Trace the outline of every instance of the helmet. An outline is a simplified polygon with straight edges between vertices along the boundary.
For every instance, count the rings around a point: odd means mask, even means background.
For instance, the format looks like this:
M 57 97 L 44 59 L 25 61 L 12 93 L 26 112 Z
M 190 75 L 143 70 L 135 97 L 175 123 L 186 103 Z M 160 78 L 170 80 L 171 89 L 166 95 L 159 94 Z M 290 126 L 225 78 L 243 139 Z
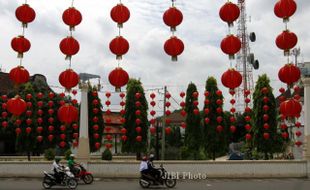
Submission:
M 57 163 L 62 159 L 60 157 L 55 157 L 55 162 Z
M 153 161 L 155 157 L 154 154 L 150 154 L 149 159 L 151 161 Z

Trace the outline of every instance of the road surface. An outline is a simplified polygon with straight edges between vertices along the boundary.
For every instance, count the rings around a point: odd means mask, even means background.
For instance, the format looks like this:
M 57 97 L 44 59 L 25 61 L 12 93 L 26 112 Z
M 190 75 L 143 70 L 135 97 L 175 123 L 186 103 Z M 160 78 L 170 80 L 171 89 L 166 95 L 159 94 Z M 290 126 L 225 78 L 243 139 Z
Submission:
M 208 179 L 206 180 L 179 180 L 177 186 L 173 189 L 180 190 L 310 190 L 310 179 Z M 109 190 L 129 190 L 142 189 L 139 185 L 137 180 L 133 179 L 95 179 L 94 183 L 90 185 L 84 185 L 83 183 L 79 183 L 78 190 L 98 190 L 102 189 Z M 39 190 L 43 189 L 41 185 L 41 179 L 21 178 L 0 178 L 0 190 Z M 59 187 L 55 187 L 52 189 L 63 189 L 65 188 Z M 166 188 L 156 187 L 154 189 L 164 189 Z

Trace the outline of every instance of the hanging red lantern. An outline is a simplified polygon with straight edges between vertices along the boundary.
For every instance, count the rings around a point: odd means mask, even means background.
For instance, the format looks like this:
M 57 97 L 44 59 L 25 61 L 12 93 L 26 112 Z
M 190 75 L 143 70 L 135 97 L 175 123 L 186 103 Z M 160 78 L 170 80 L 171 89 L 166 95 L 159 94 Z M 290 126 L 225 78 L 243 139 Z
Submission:
M 302 108 L 301 104 L 297 101 L 293 99 L 290 99 L 285 101 L 280 104 L 280 113 L 284 115 L 286 117 L 297 117 L 300 113 L 302 109 Z
M 240 14 L 240 10 L 238 6 L 235 4 L 231 2 L 226 2 L 221 8 L 219 12 L 220 17 L 223 21 L 228 23 L 228 24 L 230 27 L 233 23 L 235 21 L 239 18 Z
M 206 117 L 204 120 L 205 123 L 208 124 L 210 123 L 210 118 Z
M 15 129 L 15 132 L 18 137 L 22 131 L 21 132 L 21 127 L 20 129 L 19 127 Z
M 62 16 L 63 22 L 70 27 L 70 30 L 73 30 L 75 26 L 79 25 L 81 23 L 82 19 L 82 13 L 81 15 L 80 11 L 73 7 L 71 7 L 64 11 L 64 12 Z
M 182 23 L 183 19 L 183 15 L 181 11 L 175 7 L 172 7 L 170 8 L 166 11 L 165 12 L 163 16 L 163 20 L 165 24 L 171 28 L 171 31 L 176 31 L 176 27 Z
M 278 48 L 284 50 L 284 53 L 287 54 L 289 53 L 289 50 L 295 47 L 298 41 L 298 38 L 295 33 L 291 32 L 287 30 L 285 30 L 279 35 L 277 37 L 275 42 Z
M 31 133 L 32 129 L 31 127 L 27 127 L 26 130 L 25 130 L 27 135 L 29 135 Z
M 27 24 L 33 21 L 34 21 L 34 20 L 36 16 L 36 14 L 33 8 L 32 8 L 27 4 L 23 4 L 23 5 L 18 7 L 15 12 L 15 15 L 18 20 L 23 23 L 24 26 L 27 26 Z
M 221 48 L 224 53 L 229 55 L 230 59 L 234 58 L 234 54 L 238 53 L 240 51 L 241 47 L 241 42 L 239 38 L 231 34 L 224 38 L 221 43 Z
M 27 52 L 27 50 L 28 52 L 31 46 L 31 44 L 29 40 L 23 36 L 19 36 L 14 38 L 13 38 L 11 42 L 11 45 L 12 49 L 18 53 L 18 57 L 20 58 L 23 57 L 23 53 Z
M 129 44 L 127 40 L 121 36 L 118 36 L 112 40 L 109 45 L 110 51 L 114 54 L 116 55 L 116 59 L 122 59 L 122 55 L 126 54 L 128 52 L 129 48 Z
M 171 128 L 170 127 L 166 127 L 165 129 L 165 133 L 168 135 L 172 134 L 171 133 Z
M 59 81 L 62 86 L 66 88 L 67 91 L 68 89 L 68 91 L 72 88 L 78 85 L 79 81 L 79 75 L 71 69 L 68 69 L 64 71 L 59 75 Z
M 2 123 L 2 127 L 5 128 L 9 127 L 8 126 L 8 122 L 7 121 L 3 121 Z
M 284 19 L 284 21 L 286 21 L 295 13 L 297 9 L 297 5 L 295 1 L 293 0 L 280 0 L 275 4 L 274 8 L 274 12 L 277 17 Z
M 281 68 L 278 73 L 278 76 L 281 81 L 286 84 L 291 85 L 296 82 L 300 79 L 301 75 L 300 69 L 293 64 L 287 64 Z
M 111 18 L 113 18 L 111 19 L 119 25 L 117 26 L 121 28 L 123 27 L 123 23 L 127 22 L 129 20 L 130 16 L 130 12 L 128 8 L 122 4 L 119 4 L 112 8 L 112 9 L 110 13 Z
M 14 68 L 10 71 L 9 76 L 10 80 L 12 80 L 14 84 L 18 84 L 16 85 L 27 83 L 29 80 L 29 72 L 22 66 L 18 66 Z
M 40 127 L 36 127 L 38 128 L 36 129 L 39 134 L 42 133 L 43 129 L 43 127 L 39 126 Z
M 225 72 L 224 72 L 221 78 L 222 84 L 226 87 L 230 89 L 232 89 L 236 88 L 240 86 L 242 82 L 242 76 L 239 72 L 234 69 L 229 69 Z
M 78 53 L 80 48 L 79 42 L 71 36 L 66 38 L 65 38 L 61 41 L 59 46 L 62 53 L 68 57 L 66 58 L 68 58 Z
M 234 125 L 230 126 L 230 131 L 231 133 L 235 133 L 236 129 L 236 126 L 232 126 Z
M 246 124 L 245 127 L 246 130 L 249 131 L 251 130 L 252 126 L 250 124 Z
M 186 127 L 186 123 L 185 122 L 181 122 L 181 128 L 185 129 Z
M 136 139 L 137 142 L 141 142 L 142 140 L 142 136 L 137 136 Z
M 7 104 L 7 108 L 8 112 L 9 112 L 15 116 L 19 116 L 26 111 L 27 107 L 26 103 L 23 99 L 22 100 L 20 96 L 14 96 L 16 97 L 9 99 L 11 100 L 8 100 Z
M 121 131 L 122 134 L 126 134 L 127 133 L 127 129 L 126 128 L 122 128 Z
M 8 114 L 7 112 L 2 112 L 1 114 L 2 118 L 6 118 Z
M 120 88 L 124 86 L 128 83 L 129 79 L 129 76 L 127 72 L 120 67 L 118 67 L 113 70 L 113 71 L 110 72 L 108 79 L 109 78 L 109 83 L 115 87 L 115 91 L 118 92 L 122 89 Z
M 266 141 L 267 140 L 270 138 L 270 134 L 268 133 L 263 133 L 263 137 Z
M 199 115 L 199 109 L 194 109 L 193 112 L 195 115 Z
M 142 128 L 140 127 L 136 127 L 135 129 L 138 134 L 142 131 Z
M 173 36 L 165 42 L 164 47 L 165 52 L 172 57 L 172 61 L 177 61 L 177 56 L 179 56 L 184 50 L 184 43 L 179 39 L 175 36 Z
M 66 142 L 65 141 L 61 141 L 59 144 L 60 149 L 61 148 L 64 148 L 66 146 Z
M 122 135 L 121 137 L 122 141 L 125 141 L 123 142 L 127 141 L 128 137 L 126 135 Z
M 61 106 L 58 111 L 58 115 L 59 121 L 60 121 L 67 124 L 72 124 L 70 123 L 74 122 L 78 121 L 78 114 L 79 116 L 78 110 L 77 108 L 69 104 L 64 104 L 66 105 Z
M 80 136 L 79 135 L 78 133 L 73 133 L 73 138 L 76 139 Z
M 245 136 L 246 140 L 251 140 L 252 137 L 251 134 L 246 134 Z

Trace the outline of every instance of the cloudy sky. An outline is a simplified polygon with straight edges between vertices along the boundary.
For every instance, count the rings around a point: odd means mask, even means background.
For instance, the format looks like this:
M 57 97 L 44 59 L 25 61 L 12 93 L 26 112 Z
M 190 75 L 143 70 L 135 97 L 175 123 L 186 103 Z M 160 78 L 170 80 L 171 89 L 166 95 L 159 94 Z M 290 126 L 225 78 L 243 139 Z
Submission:
M 177 0 L 176 5 L 183 12 L 184 20 L 177 32 L 177 36 L 185 42 L 185 51 L 179 58 L 179 62 L 171 62 L 169 57 L 164 53 L 163 44 L 170 35 L 169 28 L 163 23 L 162 18 L 163 13 L 172 3 L 168 0 L 121 0 L 131 10 L 131 18 L 124 26 L 122 34 L 130 43 L 129 53 L 125 55 L 121 65 L 127 70 L 131 77 L 140 78 L 146 89 L 161 87 L 166 84 L 178 101 L 178 92 L 185 90 L 189 82 L 194 82 L 202 94 L 204 90 L 204 85 L 208 76 L 214 76 L 219 80 L 221 75 L 229 66 L 228 57 L 222 53 L 219 47 L 220 42 L 227 32 L 227 25 L 221 21 L 218 15 L 219 9 L 227 0 Z M 107 80 L 108 73 L 117 66 L 115 56 L 109 51 L 108 44 L 118 33 L 116 25 L 110 18 L 110 9 L 120 1 L 117 0 L 75 0 L 74 6 L 83 13 L 83 21 L 76 29 L 74 35 L 79 42 L 81 47 L 80 51 L 73 59 L 73 68 L 78 72 L 85 72 L 100 75 L 104 86 L 103 91 L 112 89 Z M 28 0 L 29 4 L 35 9 L 37 16 L 34 22 L 30 24 L 26 31 L 26 36 L 31 42 L 32 46 L 30 51 L 25 55 L 24 64 L 31 74 L 40 73 L 47 76 L 49 84 L 59 87 L 58 76 L 68 65 L 59 49 L 59 41 L 68 35 L 68 28 L 62 21 L 61 17 L 64 10 L 70 6 L 72 0 Z M 285 62 L 282 51 L 277 48 L 274 42 L 275 38 L 284 28 L 283 22 L 273 14 L 273 8 L 276 0 L 247 0 L 247 13 L 251 21 L 248 25 L 249 32 L 256 31 L 257 41 L 251 44 L 251 49 L 260 63 L 260 70 L 254 72 L 254 78 L 261 74 L 266 73 L 270 76 L 273 85 L 277 90 L 281 85 L 277 78 L 277 71 Z M 3 70 L 8 71 L 19 63 L 15 53 L 10 46 L 11 39 L 21 33 L 21 26 L 15 17 L 15 9 L 25 1 L 21 0 L 0 0 L 0 64 Z M 295 0 L 298 4 L 298 12 L 290 19 L 289 28 L 297 34 L 299 38 L 298 46 L 303 51 L 300 60 L 310 61 L 309 21 L 310 15 L 310 0 Z M 219 84 L 223 91 L 228 91 Z

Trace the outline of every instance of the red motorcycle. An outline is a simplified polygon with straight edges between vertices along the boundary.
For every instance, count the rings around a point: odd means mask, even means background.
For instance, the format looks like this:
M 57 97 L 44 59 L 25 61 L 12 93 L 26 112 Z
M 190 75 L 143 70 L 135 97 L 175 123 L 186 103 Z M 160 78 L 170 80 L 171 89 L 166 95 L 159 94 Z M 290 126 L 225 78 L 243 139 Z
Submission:
M 79 172 L 74 172 L 75 174 L 75 178 L 81 180 L 83 180 L 85 184 L 90 184 L 92 183 L 94 179 L 92 173 L 87 171 L 83 165 L 79 164 L 75 166 L 75 167 L 79 169 Z

